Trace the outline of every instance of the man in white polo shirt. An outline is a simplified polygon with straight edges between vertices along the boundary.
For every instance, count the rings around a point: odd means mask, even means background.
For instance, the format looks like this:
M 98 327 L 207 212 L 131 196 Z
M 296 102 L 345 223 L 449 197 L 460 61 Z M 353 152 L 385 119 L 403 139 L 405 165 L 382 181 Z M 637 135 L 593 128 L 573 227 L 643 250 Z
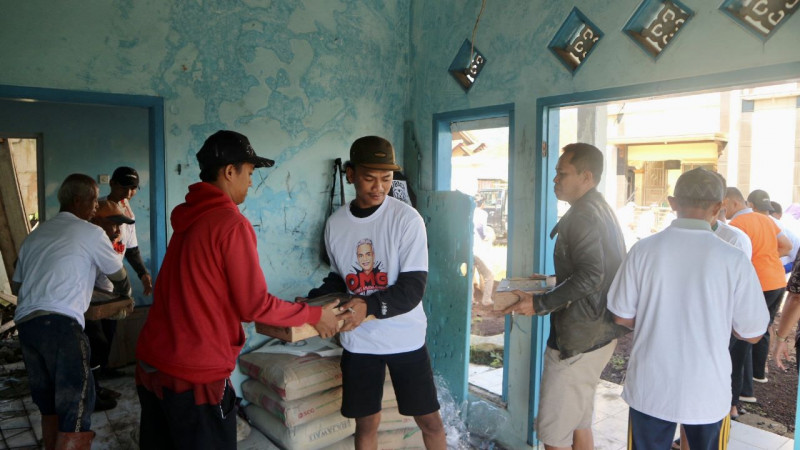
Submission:
M 769 317 L 755 270 L 743 252 L 714 236 L 710 227 L 721 207 L 725 190 L 720 178 L 712 172 L 699 168 L 682 174 L 675 185 L 675 196 L 668 199 L 678 218 L 666 229 L 635 244 L 623 262 L 609 290 L 608 308 L 615 317 L 615 321 L 634 330 L 633 344 L 623 395 L 630 408 L 629 448 L 669 448 L 678 423 L 683 423 L 690 448 L 724 448 L 730 424 L 729 420 L 731 363 L 728 347 L 731 330 L 741 339 L 757 343 L 766 329 Z
M 42 414 L 42 432 L 45 449 L 63 448 L 88 449 L 94 436 L 90 430 L 95 394 L 90 366 L 90 351 L 88 339 L 84 333 L 84 314 L 88 308 L 97 272 L 106 274 L 113 284 L 115 293 L 130 296 L 130 285 L 121 261 L 103 230 L 88 222 L 94 215 L 97 207 L 98 187 L 92 178 L 82 174 L 72 174 L 65 179 L 57 193 L 61 211 L 54 217 L 44 222 L 24 240 L 19 253 L 18 263 L 12 279 L 12 291 L 19 296 L 14 318 L 17 324 L 23 358 L 28 372 L 32 398 Z

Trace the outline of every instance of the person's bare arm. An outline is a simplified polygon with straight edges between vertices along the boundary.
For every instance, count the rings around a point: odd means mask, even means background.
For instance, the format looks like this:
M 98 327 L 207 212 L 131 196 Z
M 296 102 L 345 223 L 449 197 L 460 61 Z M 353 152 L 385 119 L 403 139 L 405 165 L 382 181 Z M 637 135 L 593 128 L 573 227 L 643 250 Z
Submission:
M 635 326 L 635 317 L 630 319 L 626 318 L 618 317 L 620 316 L 613 315 L 614 317 L 614 321 L 615 323 L 633 330 Z
M 789 342 L 793 340 L 790 336 L 793 325 L 797 323 L 800 318 L 800 294 L 790 292 L 787 296 L 780 316 L 781 320 L 777 328 L 775 343 L 773 353 L 777 366 L 785 371 L 784 360 L 789 358 L 789 351 L 790 347 Z
M 761 335 L 751 338 L 743 338 L 734 330 L 733 329 L 733 334 L 737 339 L 741 340 L 754 344 L 758 342 L 762 339 L 763 336 Z
M 340 307 L 341 312 L 338 317 L 345 321 L 339 331 L 351 331 L 360 325 L 365 319 L 368 314 L 368 306 L 366 300 L 361 297 L 354 297 Z
M 121 296 L 126 297 L 131 297 L 132 291 L 129 279 L 126 271 L 123 266 L 119 271 L 106 275 L 113 285 L 114 287 L 113 292 Z
M 329 303 L 322 307 L 322 313 L 318 322 L 312 326 L 314 327 L 322 338 L 326 338 L 331 337 L 338 332 L 338 324 L 339 318 L 337 317 L 338 311 L 337 305 L 340 303 L 336 300 Z
M 508 307 L 501 313 L 505 315 L 514 313 L 527 316 L 531 316 L 536 314 L 535 307 L 534 309 L 533 294 L 518 290 L 511 291 L 518 296 L 520 300 L 516 303 Z
M 790 240 L 785 235 L 781 234 L 777 236 L 778 244 L 778 248 L 779 256 L 783 257 L 789 255 L 792 249 L 792 245 Z

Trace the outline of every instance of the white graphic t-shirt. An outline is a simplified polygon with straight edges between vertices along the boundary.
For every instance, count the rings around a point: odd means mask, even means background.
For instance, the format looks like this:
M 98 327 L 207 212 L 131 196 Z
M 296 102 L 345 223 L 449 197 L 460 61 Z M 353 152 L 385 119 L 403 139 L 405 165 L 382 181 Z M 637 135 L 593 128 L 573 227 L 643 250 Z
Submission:
M 113 244 L 114 249 L 118 254 L 121 262 L 124 257 L 124 253 L 126 249 L 139 247 L 136 235 L 135 224 L 133 224 L 120 224 L 120 237 L 118 242 Z M 109 292 L 113 291 L 113 283 L 102 273 L 98 271 L 95 283 L 95 287 Z M 125 215 L 134 220 L 135 216 L 127 199 L 123 199 L 119 202 Z M 102 197 L 98 201 L 107 201 L 108 197 Z
M 136 235 L 136 228 L 135 224 L 120 224 L 120 242 L 124 245 L 125 249 L 138 247 L 138 241 Z M 131 219 L 135 220 L 135 216 L 128 200 L 123 198 L 119 203 L 124 211 L 125 215 Z M 103 201 L 107 200 L 107 197 L 102 197 L 97 201 Z
M 382 205 L 370 217 L 358 218 L 350 213 L 349 205 L 338 209 L 328 220 L 325 231 L 325 240 L 328 254 L 331 260 L 331 271 L 341 276 L 351 294 L 365 296 L 387 289 L 395 283 L 400 272 L 428 271 L 427 237 L 422 217 L 413 208 L 401 201 L 388 196 Z M 353 353 L 384 354 L 402 353 L 419 349 L 425 342 L 427 321 L 421 302 L 411 311 L 391 318 L 366 321 L 354 330 L 341 333 L 341 342 L 344 348 Z

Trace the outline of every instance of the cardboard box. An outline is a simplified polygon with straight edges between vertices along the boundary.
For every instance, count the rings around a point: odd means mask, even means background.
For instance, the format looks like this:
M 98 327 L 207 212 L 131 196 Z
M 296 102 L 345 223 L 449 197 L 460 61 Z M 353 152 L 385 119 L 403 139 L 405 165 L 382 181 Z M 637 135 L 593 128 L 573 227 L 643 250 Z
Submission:
M 256 323 L 255 328 L 258 333 L 282 340 L 288 342 L 296 342 L 316 336 L 319 334 L 313 326 L 307 324 L 297 327 L 280 327 L 268 325 L 261 323 Z
M 528 278 L 509 278 L 501 280 L 496 289 L 493 293 L 492 298 L 494 303 L 493 310 L 503 310 L 517 303 L 521 298 L 511 291 L 518 290 L 529 293 L 543 293 L 552 288 L 555 284 L 555 277 L 549 276 L 535 276 Z
M 121 297 L 106 291 L 95 289 L 92 295 L 92 299 L 89 307 L 84 315 L 86 320 L 94 320 L 105 319 L 116 315 L 124 309 L 127 309 L 129 313 L 133 311 L 134 304 L 134 300 L 128 297 Z
M 310 324 L 294 327 L 280 327 L 256 322 L 255 327 L 257 332 L 261 334 L 280 339 L 287 342 L 295 342 L 307 339 L 318 335 L 317 330 Z M 336 299 L 340 299 L 340 304 L 343 304 L 350 300 L 351 296 L 345 293 L 333 293 L 307 300 L 308 304 L 315 306 L 323 306 Z M 366 321 L 375 318 L 371 315 L 364 320 Z M 343 320 L 339 320 L 339 326 L 343 326 Z

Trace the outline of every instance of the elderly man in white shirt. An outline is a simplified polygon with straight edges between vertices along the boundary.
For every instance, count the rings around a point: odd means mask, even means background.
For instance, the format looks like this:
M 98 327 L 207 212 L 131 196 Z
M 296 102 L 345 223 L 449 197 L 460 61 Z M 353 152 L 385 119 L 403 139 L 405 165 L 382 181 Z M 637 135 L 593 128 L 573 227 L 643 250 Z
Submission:
M 740 338 L 752 342 L 758 341 L 767 327 L 769 315 L 761 293 L 761 287 L 752 264 L 743 252 L 724 242 L 711 233 L 711 225 L 720 210 L 724 193 L 724 186 L 718 174 L 699 168 L 684 173 L 677 181 L 674 196 L 668 199 L 678 217 L 667 229 L 635 244 L 622 263 L 608 294 L 608 308 L 618 323 L 634 330 L 633 345 L 622 398 L 630 405 L 629 444 L 636 448 L 669 448 L 678 422 L 684 426 L 690 448 L 708 448 L 723 444 L 730 426 L 731 362 L 728 347 L 731 330 Z M 675 334 L 675 326 L 680 326 L 681 333 Z
M 25 239 L 20 249 L 17 267 L 12 278 L 12 291 L 19 296 L 14 318 L 17 325 L 23 358 L 28 372 L 32 399 L 41 412 L 44 449 L 65 448 L 89 448 L 94 435 L 90 428 L 95 395 L 89 361 L 90 355 L 89 343 L 84 331 L 84 314 L 88 308 L 97 271 L 107 275 L 114 285 L 115 293 L 130 296 L 130 285 L 122 263 L 102 229 L 88 222 L 93 216 L 97 207 L 98 187 L 91 177 L 81 174 L 72 174 L 65 179 L 58 192 L 60 211 L 56 216 L 44 222 Z

